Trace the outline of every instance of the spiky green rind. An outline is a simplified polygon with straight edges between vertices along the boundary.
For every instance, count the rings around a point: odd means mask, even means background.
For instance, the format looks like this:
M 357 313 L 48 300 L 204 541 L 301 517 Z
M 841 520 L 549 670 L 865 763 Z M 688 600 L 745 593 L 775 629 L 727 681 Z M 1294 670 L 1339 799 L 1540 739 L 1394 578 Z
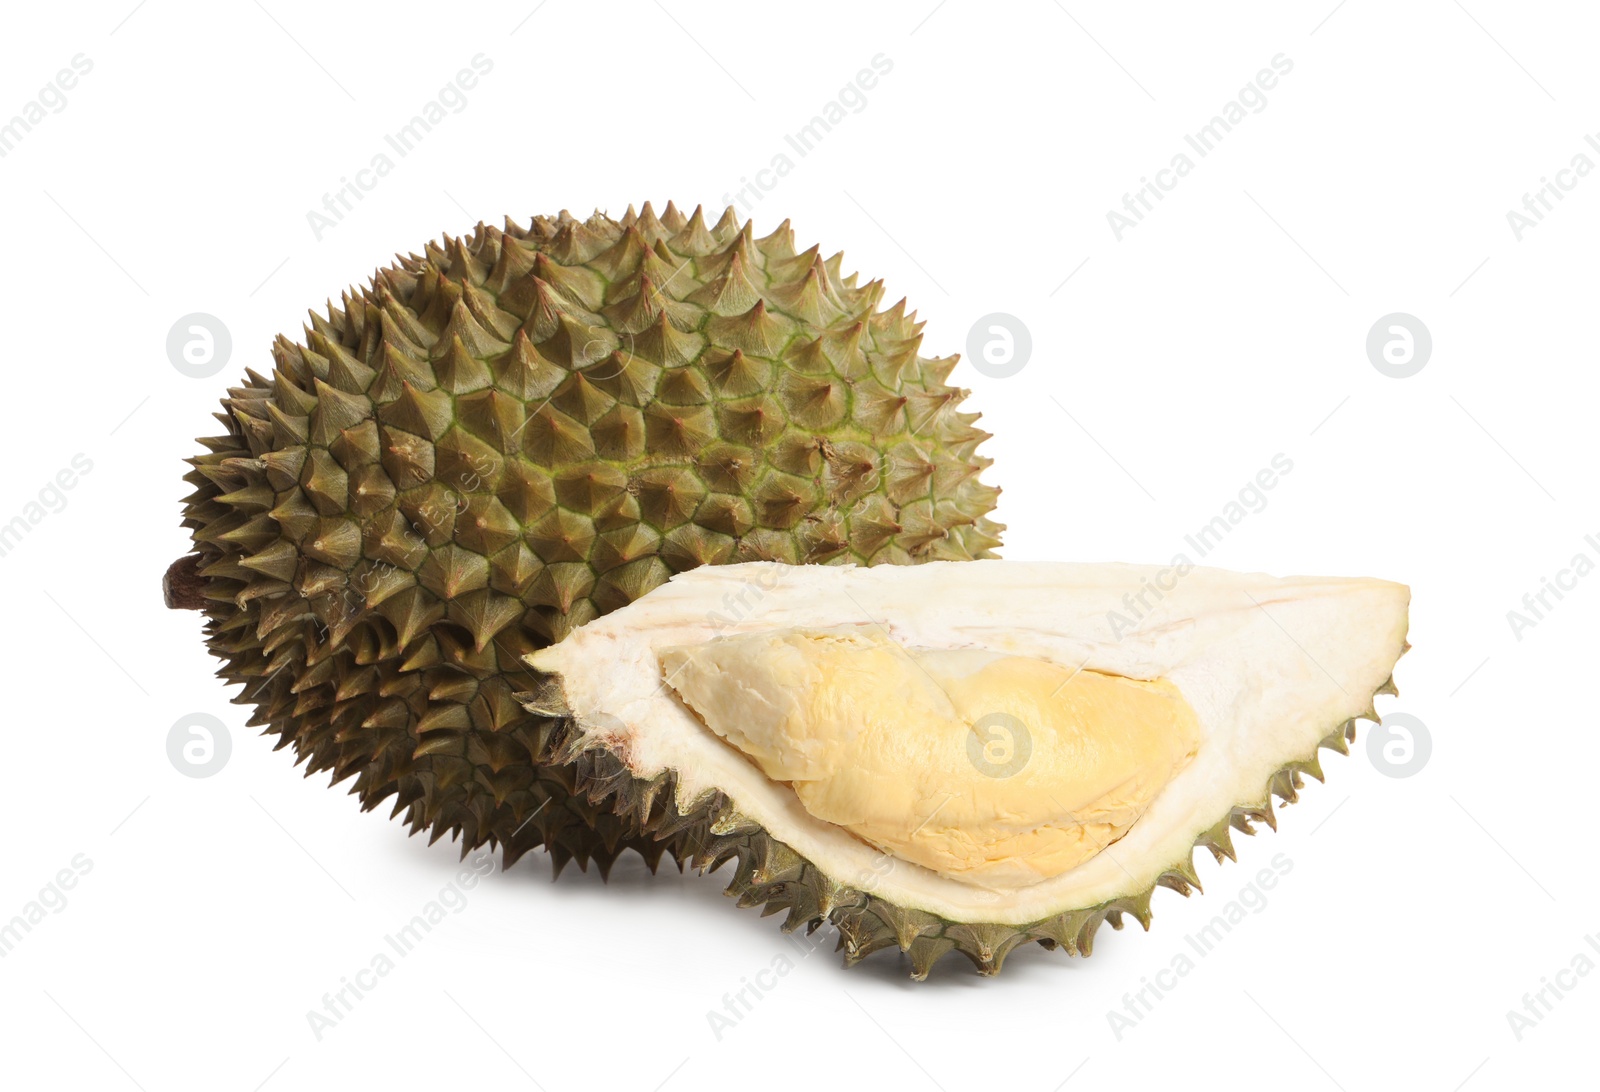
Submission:
M 725 795 L 715 791 L 685 805 L 676 803 L 677 778 L 670 770 L 650 779 L 636 778 L 619 758 L 563 717 L 559 683 L 545 679 L 538 690 L 522 697 L 531 707 L 558 718 L 554 757 L 574 769 L 576 789 L 595 805 L 626 817 L 642 831 L 672 841 L 680 858 L 705 873 L 734 861 L 734 871 L 725 892 L 743 907 L 759 907 L 763 916 L 785 913 L 782 929 L 814 931 L 826 922 L 834 926 L 847 968 L 878 951 L 897 948 L 909 958 L 912 979 L 923 980 L 939 958 L 956 951 L 971 961 L 980 975 L 998 975 L 1007 954 L 1030 941 L 1074 955 L 1090 955 L 1095 934 L 1103 922 L 1121 930 L 1126 914 L 1148 929 L 1152 919 L 1150 901 L 1156 887 L 1168 887 L 1186 896 L 1201 887 L 1191 852 L 1164 869 L 1154 884 L 1093 906 L 1074 908 L 1025 925 L 960 922 L 894 903 L 875 894 L 869 875 L 843 882 L 770 835 L 756 822 L 742 815 Z M 1296 802 L 1304 774 L 1323 780 L 1318 754 L 1323 747 L 1346 755 L 1359 719 L 1378 720 L 1371 710 L 1338 726 L 1306 756 L 1286 763 L 1269 778 L 1258 799 L 1241 801 L 1195 841 L 1194 848 L 1208 848 L 1218 862 L 1235 859 L 1231 831 L 1252 835 L 1258 822 L 1276 829 L 1273 796 L 1285 804 Z M 1391 679 L 1377 693 L 1396 693 Z
M 512 696 L 536 684 L 520 658 L 696 565 L 734 561 L 895 563 L 985 557 L 998 542 L 974 415 L 957 410 L 965 392 L 944 385 L 955 360 L 920 357 L 920 326 L 901 304 L 879 311 L 883 285 L 841 275 L 841 257 L 796 250 L 787 223 L 760 239 L 729 210 L 713 227 L 668 205 L 659 218 L 648 205 L 619 219 L 560 216 L 444 240 L 403 259 L 312 319 L 302 345 L 278 339 L 270 378 L 253 373 L 224 400 L 223 429 L 194 460 L 184 518 L 194 540 L 212 650 L 260 724 L 313 772 L 329 770 L 371 809 L 389 798 L 413 831 L 503 847 L 508 863 L 535 846 L 548 845 L 557 869 L 569 858 L 605 869 L 630 846 L 653 864 L 675 848 L 576 792 L 573 772 L 547 763 L 556 722 L 527 713 Z

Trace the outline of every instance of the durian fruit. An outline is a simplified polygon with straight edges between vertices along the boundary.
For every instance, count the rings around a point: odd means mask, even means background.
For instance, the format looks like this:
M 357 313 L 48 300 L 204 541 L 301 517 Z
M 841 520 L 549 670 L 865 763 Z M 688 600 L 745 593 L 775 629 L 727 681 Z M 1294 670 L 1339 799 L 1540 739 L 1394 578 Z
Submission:
M 997 973 L 1010 950 L 1029 941 L 1087 955 L 1099 923 L 1131 915 L 1148 928 L 1154 887 L 1199 888 L 1192 857 L 1197 845 L 1232 858 L 1231 831 L 1275 824 L 1272 797 L 1295 801 L 1303 773 L 1321 779 L 1318 748 L 1346 752 L 1356 718 L 1375 719 L 1374 694 L 1394 693 L 1391 671 L 1406 646 L 1408 588 L 1381 580 L 1241 575 L 1207 568 L 981 561 L 902 568 L 798 567 L 753 563 L 691 571 L 528 658 L 547 681 L 524 700 L 538 713 L 563 717 L 560 755 L 573 761 L 578 789 L 648 831 L 686 837 L 691 860 L 704 870 L 735 862 L 728 893 L 768 914 L 783 912 L 785 929 L 833 924 L 847 965 L 887 947 L 903 950 L 917 979 L 947 952 L 961 951 L 985 974 Z
M 760 239 L 729 210 L 716 222 L 647 204 L 619 219 L 558 216 L 442 240 L 384 270 L 312 319 L 302 344 L 278 338 L 270 377 L 250 372 L 218 414 L 224 429 L 192 463 L 184 518 L 196 548 L 168 574 L 169 603 L 205 609 L 209 645 L 255 718 L 313 772 L 330 769 L 370 809 L 390 797 L 413 831 L 502 846 L 506 863 L 545 844 L 558 870 L 569 858 L 607 870 L 624 848 L 636 848 L 652 867 L 673 844 L 575 793 L 574 771 L 548 763 L 557 721 L 525 711 L 513 696 L 537 685 L 522 657 L 696 566 L 738 561 L 896 563 L 987 557 L 1001 528 L 987 518 L 998 491 L 979 481 L 981 432 L 946 379 L 957 359 L 919 356 L 921 327 L 902 302 L 880 310 L 884 286 L 841 273 L 842 255 L 797 249 L 787 221 Z

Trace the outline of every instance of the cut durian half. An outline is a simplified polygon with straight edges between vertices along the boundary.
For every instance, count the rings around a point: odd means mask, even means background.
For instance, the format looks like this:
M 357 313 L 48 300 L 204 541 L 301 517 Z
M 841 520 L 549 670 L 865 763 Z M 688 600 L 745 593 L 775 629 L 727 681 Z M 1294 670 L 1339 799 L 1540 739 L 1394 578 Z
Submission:
M 550 682 L 528 708 L 568 718 L 565 755 L 581 765 L 592 795 L 640 817 L 647 830 L 702 829 L 701 867 L 739 859 L 731 894 L 789 912 L 788 927 L 834 921 L 849 962 L 892 943 L 910 952 L 919 978 L 942 953 L 958 948 L 991 972 L 1014 944 L 1030 939 L 1085 952 L 1098 921 L 1130 911 L 1146 923 L 1154 886 L 1198 887 L 1191 860 L 1196 844 L 1232 855 L 1227 830 L 1272 820 L 1270 794 L 1293 800 L 1301 772 L 1319 777 L 1318 746 L 1343 750 L 1357 717 L 1374 718 L 1373 695 L 1392 691 L 1391 669 L 1406 647 L 1408 588 L 1377 579 L 1260 576 L 1200 568 L 981 561 L 902 568 L 744 564 L 693 570 L 527 658 Z

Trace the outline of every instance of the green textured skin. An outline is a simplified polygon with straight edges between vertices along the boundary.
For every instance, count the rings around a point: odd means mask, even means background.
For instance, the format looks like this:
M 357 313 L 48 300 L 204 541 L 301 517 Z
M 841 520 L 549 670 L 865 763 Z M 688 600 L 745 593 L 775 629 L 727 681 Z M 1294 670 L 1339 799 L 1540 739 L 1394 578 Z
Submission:
M 224 401 L 223 430 L 192 463 L 183 524 L 192 531 L 209 647 L 254 718 L 313 773 L 327 769 L 370 809 L 389 798 L 413 831 L 502 847 L 506 864 L 544 844 L 558 871 L 569 858 L 606 869 L 628 847 L 650 863 L 699 852 L 682 831 L 643 832 L 634 815 L 591 800 L 580 769 L 552 760 L 562 722 L 527 711 L 514 697 L 539 685 L 520 658 L 695 565 L 739 561 L 901 563 L 989 556 L 1001 528 L 987 519 L 999 491 L 979 481 L 981 432 L 945 380 L 957 360 L 920 357 L 920 326 L 901 304 L 879 311 L 883 285 L 840 275 L 840 257 L 796 250 L 787 222 L 760 240 L 729 211 L 713 227 L 668 205 L 658 218 L 649 205 L 620 219 L 535 218 L 529 227 L 485 227 L 404 258 L 312 319 L 302 345 L 278 338 L 271 378 L 254 373 Z

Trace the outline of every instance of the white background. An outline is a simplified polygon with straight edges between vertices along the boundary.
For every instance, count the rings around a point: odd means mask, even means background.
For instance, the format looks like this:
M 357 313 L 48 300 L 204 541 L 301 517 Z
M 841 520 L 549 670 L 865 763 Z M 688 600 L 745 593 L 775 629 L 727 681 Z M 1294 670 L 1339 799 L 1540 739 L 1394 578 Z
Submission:
M 19 109 L 80 52 L 94 68 L 0 163 L 6 410 L 0 524 L 17 515 L 80 452 L 94 467 L 0 564 L 7 608 L 2 921 L 21 911 L 80 853 L 93 867 L 0 963 L 0 1081 L 17 1088 L 667 1087 L 1108 1088 L 1526 1088 L 1589 1068 L 1600 973 L 1585 978 L 1519 1039 L 1506 1017 L 1600 935 L 1593 861 L 1594 661 L 1600 578 L 1584 579 L 1519 639 L 1506 614 L 1593 546 L 1594 261 L 1600 178 L 1586 177 L 1519 242 L 1505 214 L 1582 151 L 1600 123 L 1593 12 L 1492 0 L 1204 5 L 936 1 L 907 4 L 547 3 L 335 5 L 287 0 L 11 6 L 0 41 L 0 119 Z M 759 235 L 782 221 L 912 302 L 927 323 L 925 353 L 962 352 L 977 317 L 1005 311 L 1032 330 L 1033 357 L 1012 379 L 956 369 L 989 430 L 1010 558 L 1166 561 L 1279 452 L 1294 468 L 1206 561 L 1237 569 L 1383 575 L 1414 587 L 1412 644 L 1387 705 L 1428 725 L 1433 756 L 1414 777 L 1384 777 L 1361 744 L 1230 866 L 1201 861 L 1204 897 L 1157 893 L 1152 932 L 1103 930 L 1089 960 L 1022 948 L 989 980 L 953 956 L 919 985 L 894 953 L 842 971 L 831 943 L 801 959 L 771 921 L 721 898 L 722 880 L 619 864 L 608 886 L 571 868 L 552 884 L 542 854 L 490 880 L 319 1041 L 306 1018 L 456 875 L 457 849 L 423 844 L 270 749 L 212 674 L 196 615 L 162 609 L 159 574 L 188 547 L 178 523 L 183 465 L 223 391 L 316 304 L 429 238 L 509 215 L 722 202 L 881 52 L 893 71 L 753 209 Z M 347 218 L 317 239 L 305 217 L 479 52 L 494 70 Z M 1121 242 L 1105 217 L 1281 52 L 1293 72 Z M 1279 853 L 1293 868 L 1252 914 L 1120 1038 L 1107 1018 Z M 179 375 L 164 350 L 173 321 L 198 310 L 228 324 L 233 360 L 210 380 Z M 1435 351 L 1413 379 L 1380 376 L 1364 349 L 1373 322 L 1401 310 L 1427 323 Z M 232 759 L 209 779 L 182 777 L 166 757 L 169 727 L 196 712 L 230 726 Z M 797 966 L 719 1041 L 706 1015 L 783 953 Z

